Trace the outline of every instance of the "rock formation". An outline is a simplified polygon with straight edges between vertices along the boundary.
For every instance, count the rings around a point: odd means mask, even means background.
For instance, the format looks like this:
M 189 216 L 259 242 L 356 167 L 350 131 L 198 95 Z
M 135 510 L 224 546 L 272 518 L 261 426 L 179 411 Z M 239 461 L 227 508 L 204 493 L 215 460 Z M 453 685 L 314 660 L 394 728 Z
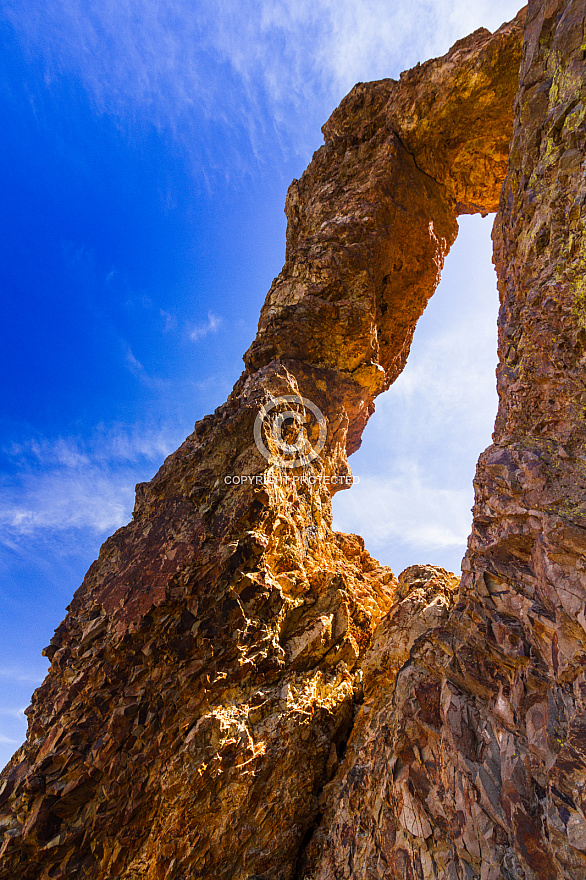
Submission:
M 476 471 L 474 521 L 457 603 L 449 619 L 417 641 L 382 709 L 378 692 L 371 700 L 374 709 L 362 722 L 351 760 L 336 777 L 321 826 L 305 855 L 304 878 L 448 878 L 452 880 L 575 880 L 586 877 L 586 616 L 586 362 L 584 205 L 586 200 L 583 160 L 586 137 L 585 3 L 570 2 L 529 3 L 510 157 L 494 233 L 500 296 L 498 389 L 500 401 L 493 446 L 482 454 Z
M 241 880 L 413 880 L 577 880 L 586 876 L 586 651 L 586 457 L 584 159 L 586 132 L 585 0 L 537 0 L 495 34 L 480 29 L 439 58 L 391 80 L 357 85 L 324 126 L 325 143 L 287 194 L 287 262 L 270 289 L 242 375 L 225 405 L 201 421 L 150 483 L 138 485 L 133 521 L 105 543 L 47 649 L 52 667 L 30 706 L 28 739 L 5 769 L 0 787 L 0 879 Z M 443 260 L 457 233 L 457 214 L 496 209 L 495 250 L 501 298 L 498 386 L 501 401 L 493 443 L 478 462 L 473 528 L 461 583 L 441 569 L 414 565 L 398 578 L 370 558 L 361 539 L 331 531 L 331 494 L 352 482 L 346 456 L 356 449 L 376 396 L 396 379 L 406 362 L 414 327 L 437 283 Z

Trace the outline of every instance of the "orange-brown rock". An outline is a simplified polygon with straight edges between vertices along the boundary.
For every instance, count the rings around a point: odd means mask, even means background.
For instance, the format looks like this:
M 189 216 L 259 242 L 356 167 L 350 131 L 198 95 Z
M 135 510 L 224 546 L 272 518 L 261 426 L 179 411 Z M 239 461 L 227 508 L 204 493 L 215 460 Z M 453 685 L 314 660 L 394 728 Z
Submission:
M 5 769 L 0 788 L 0 880 L 67 878 L 269 880 L 407 878 L 470 880 L 580 879 L 586 875 L 584 673 L 585 591 L 585 396 L 584 79 L 584 0 L 536 0 L 529 4 L 521 63 L 524 12 L 494 34 L 480 29 L 445 55 L 393 80 L 357 85 L 324 127 L 326 142 L 287 195 L 287 261 L 267 297 L 243 373 L 226 403 L 200 423 L 149 484 L 139 485 L 133 521 L 106 542 L 47 649 L 52 669 L 32 700 L 27 741 Z M 438 568 L 413 566 L 398 580 L 368 556 L 360 539 L 332 532 L 330 496 L 348 481 L 347 455 L 357 448 L 376 395 L 394 381 L 405 364 L 415 324 L 437 283 L 444 258 L 456 235 L 458 213 L 493 210 L 507 172 L 494 238 L 501 295 L 499 388 L 500 406 L 494 441 L 478 464 L 474 526 L 456 605 L 453 578 Z M 328 432 L 320 454 L 287 467 L 298 450 L 318 447 L 320 427 L 299 395 L 323 411 Z
M 461 41 L 443 58 L 428 62 L 402 75 L 400 82 L 389 79 L 355 86 L 323 127 L 326 143 L 318 150 L 300 180 L 292 182 L 286 198 L 287 244 L 285 267 L 273 283 L 262 310 L 257 337 L 244 358 L 249 373 L 273 362 L 291 359 L 323 369 L 329 396 L 344 380 L 342 442 L 350 453 L 356 450 L 375 396 L 394 382 L 406 363 L 415 326 L 438 282 L 444 258 L 456 237 L 458 213 L 494 210 L 505 174 L 521 50 L 522 14 L 493 35 L 482 29 Z M 303 375 L 299 384 L 314 394 L 315 378 Z M 418 139 L 415 130 L 422 117 L 426 135 Z M 329 426 L 337 425 L 338 412 L 333 416 L 327 413 Z M 447 135 L 448 124 L 459 134 L 450 141 Z M 468 167 L 468 178 L 457 170 L 465 163 Z M 437 168 L 432 168 L 428 155 L 433 155 Z
M 334 793 L 326 817 L 307 852 L 302 877 L 313 880 L 336 878 L 445 878 L 467 880 L 575 880 L 586 877 L 586 386 L 585 205 L 586 3 L 555 1 L 529 3 L 510 160 L 494 234 L 500 295 L 498 388 L 500 403 L 493 444 L 480 458 L 476 477 L 474 519 L 458 601 L 448 619 L 417 641 L 379 718 L 375 718 L 358 758 L 329 786 Z
M 386 876 L 379 869 L 392 845 L 391 839 L 387 839 L 388 823 L 379 821 L 386 796 L 389 773 L 393 773 L 395 757 L 390 749 L 393 731 L 389 724 L 389 708 L 392 704 L 399 669 L 407 662 L 414 644 L 430 630 L 445 625 L 457 594 L 458 578 L 440 568 L 416 565 L 409 568 L 399 577 L 396 601 L 375 631 L 371 645 L 362 662 L 364 701 L 359 710 L 348 743 L 344 761 L 334 779 L 326 785 L 320 798 L 324 816 L 302 857 L 298 876 L 332 877 L 345 876 L 346 868 L 350 867 L 349 877 L 367 877 Z M 415 774 L 424 775 L 425 771 L 417 770 L 415 754 L 409 757 L 409 764 Z M 429 696 L 432 701 L 436 690 L 432 685 Z

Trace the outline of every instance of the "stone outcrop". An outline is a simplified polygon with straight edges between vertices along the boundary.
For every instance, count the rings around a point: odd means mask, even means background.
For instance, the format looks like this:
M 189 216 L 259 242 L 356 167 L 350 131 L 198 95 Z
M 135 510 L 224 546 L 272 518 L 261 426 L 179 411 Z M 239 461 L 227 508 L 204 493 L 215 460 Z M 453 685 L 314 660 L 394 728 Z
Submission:
M 584 177 L 586 78 L 585 3 L 529 3 L 510 160 L 493 236 L 500 294 L 498 389 L 500 401 L 493 446 L 480 456 L 475 483 L 474 520 L 457 604 L 448 618 L 416 642 L 381 713 L 361 722 L 369 734 L 335 783 L 325 822 L 307 855 L 303 878 L 315 880 L 343 877 L 442 878 L 473 880 L 577 880 L 586 876 L 586 617 L 586 385 Z
M 324 126 L 325 143 L 287 194 L 287 262 L 268 294 L 243 373 L 225 405 L 203 419 L 150 483 L 138 485 L 133 521 L 104 544 L 47 650 L 52 667 L 30 706 L 28 739 L 5 769 L 0 786 L 0 880 L 67 878 L 274 880 L 410 878 L 461 880 L 577 880 L 586 876 L 585 573 L 586 542 L 584 208 L 585 0 L 537 0 L 495 34 L 479 29 L 444 55 L 392 80 L 357 85 Z M 480 457 L 473 526 L 461 584 L 444 570 L 414 565 L 398 578 L 371 558 L 360 539 L 331 530 L 331 494 L 352 482 L 346 456 L 357 448 L 376 396 L 396 379 L 406 362 L 414 327 L 436 285 L 461 213 L 492 211 L 500 201 L 494 240 L 501 304 L 498 381 L 500 404 L 493 446 Z
M 344 762 L 334 779 L 325 786 L 320 799 L 325 815 L 302 856 L 299 877 L 315 876 L 366 877 L 389 876 L 385 856 L 389 846 L 388 833 L 391 828 L 387 817 L 381 822 L 389 776 L 393 777 L 392 729 L 389 724 L 389 709 L 393 702 L 398 671 L 409 659 L 413 645 L 428 631 L 445 625 L 455 602 L 458 578 L 441 569 L 428 566 L 411 566 L 400 576 L 394 605 L 375 630 L 371 645 L 362 663 L 364 699 L 356 718 L 348 744 Z M 426 769 L 417 766 L 415 753 L 409 763 L 411 772 L 422 779 Z

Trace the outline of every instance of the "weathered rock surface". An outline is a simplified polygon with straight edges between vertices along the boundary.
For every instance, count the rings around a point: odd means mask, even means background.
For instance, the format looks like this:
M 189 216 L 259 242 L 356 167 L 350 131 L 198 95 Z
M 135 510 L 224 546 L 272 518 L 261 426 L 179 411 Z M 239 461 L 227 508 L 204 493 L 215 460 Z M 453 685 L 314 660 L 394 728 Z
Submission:
M 497 880 L 577 880 L 586 876 L 586 617 L 586 328 L 584 207 L 586 202 L 584 170 L 586 81 L 585 3 L 571 2 L 530 2 L 509 166 L 494 234 L 500 297 L 498 386 L 500 403 L 493 444 L 480 458 L 475 483 L 474 521 L 457 605 L 447 620 L 419 640 L 398 675 L 395 689 L 355 761 L 331 787 L 335 793 L 319 833 L 323 844 L 309 847 L 303 878 L 435 878 Z
M 67 878 L 290 880 L 400 878 L 523 880 L 586 877 L 585 722 L 586 539 L 584 207 L 585 0 L 537 0 L 529 4 L 522 61 L 523 13 L 493 35 L 480 29 L 445 55 L 393 80 L 357 85 L 324 126 L 325 142 L 302 177 L 289 188 L 286 264 L 267 295 L 255 340 L 245 357 L 246 368 L 225 405 L 203 420 L 149 484 L 139 485 L 133 520 L 105 543 L 47 650 L 52 668 L 30 706 L 28 740 L 5 769 L 0 787 L 0 880 Z M 456 602 L 454 577 L 430 566 L 414 566 L 397 579 L 371 559 L 360 539 L 332 532 L 330 499 L 348 480 L 347 455 L 356 449 L 376 397 L 404 367 L 416 322 L 437 284 L 444 258 L 456 235 L 458 213 L 494 210 L 506 175 L 494 237 L 501 296 L 499 389 L 500 405 L 493 446 L 481 456 L 477 472 L 474 526 Z M 328 426 L 321 454 L 286 468 L 294 449 L 318 444 L 319 423 L 302 417 L 298 394 L 320 407 Z M 263 407 L 281 416 L 263 436 L 268 458 L 254 444 L 255 421 Z
M 429 566 L 411 566 L 400 576 L 395 603 L 375 631 L 371 645 L 362 663 L 364 699 L 356 718 L 348 744 L 344 762 L 336 776 L 324 789 L 320 799 L 324 816 L 302 857 L 299 875 L 321 877 L 337 876 L 365 877 L 388 876 L 381 870 L 391 843 L 388 820 L 381 822 L 389 777 L 393 775 L 393 755 L 390 751 L 392 729 L 389 724 L 389 706 L 392 706 L 398 671 L 408 661 L 412 647 L 428 630 L 440 627 L 447 622 L 449 611 L 453 608 L 459 579 L 442 569 Z M 414 774 L 425 775 L 425 769 L 417 768 L 415 753 L 409 762 Z

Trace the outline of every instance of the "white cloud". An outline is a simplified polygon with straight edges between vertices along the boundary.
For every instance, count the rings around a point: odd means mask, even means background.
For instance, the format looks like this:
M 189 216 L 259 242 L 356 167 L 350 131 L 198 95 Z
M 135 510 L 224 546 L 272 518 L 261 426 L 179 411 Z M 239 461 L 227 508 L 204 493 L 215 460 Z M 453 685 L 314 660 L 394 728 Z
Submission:
M 130 425 L 98 425 L 87 437 L 71 436 L 53 438 L 37 437 L 18 442 L 12 442 L 1 451 L 24 467 L 36 461 L 44 466 L 64 465 L 68 467 L 82 466 L 92 463 L 113 461 L 134 463 L 144 459 L 155 459 L 169 454 L 175 447 L 178 437 L 176 431 L 166 426 L 154 428 L 145 423 Z
M 99 111 L 112 114 L 132 129 L 154 126 L 168 132 L 205 166 L 207 175 L 214 169 L 233 174 L 237 159 L 228 141 L 222 155 L 206 146 L 200 125 L 208 119 L 228 129 L 244 128 L 258 157 L 267 159 L 266 140 L 283 145 L 286 152 L 304 155 L 317 146 L 318 126 L 355 82 L 397 75 L 402 69 L 446 51 L 453 42 L 481 25 L 494 29 L 518 12 L 515 0 L 433 0 L 412 0 L 389 4 L 388 0 L 260 0 L 254 3 L 226 0 L 218 4 L 195 4 L 189 0 L 177 0 L 172 4 L 157 0 L 45 0 L 40 7 L 18 0 L 6 0 L 3 11 L 32 54 L 42 57 L 49 85 L 57 77 L 74 74 L 83 83 Z
M 3 452 L 11 459 L 16 475 L 2 477 L 2 500 L 0 504 L 0 540 L 11 546 L 18 538 L 34 532 L 74 529 L 87 529 L 96 533 L 106 533 L 128 522 L 133 505 L 135 483 L 146 476 L 151 477 L 155 469 L 183 438 L 169 428 L 154 429 L 144 425 L 136 425 L 130 428 L 97 426 L 92 436 L 84 440 L 78 437 L 36 438 L 10 445 Z
M 207 321 L 194 326 L 189 330 L 189 337 L 191 341 L 197 341 L 209 335 L 209 334 L 217 332 L 222 323 L 222 318 L 209 311 Z
M 6 678 L 10 681 L 24 682 L 26 684 L 40 684 L 46 675 L 46 669 L 44 672 L 32 671 L 29 669 L 21 669 L 14 667 L 0 666 L 0 678 Z M 22 711 L 19 709 L 0 709 L 0 712 L 9 714 Z
M 166 333 L 176 329 L 178 325 L 178 321 L 176 316 L 172 313 L 162 309 L 160 309 L 160 314 L 164 321 L 164 332 Z
M 0 716 L 9 717 L 25 724 L 27 720 L 24 711 L 26 707 L 20 708 L 0 708 Z M 39 680 L 35 679 L 35 682 L 39 684 L 41 683 L 42 679 Z M 28 679 L 19 679 L 19 681 L 31 681 Z
M 446 264 L 442 281 L 418 325 L 407 366 L 392 388 L 376 401 L 376 411 L 364 433 L 362 447 L 349 461 L 361 482 L 350 490 L 335 495 L 334 516 L 339 529 L 360 533 L 376 556 L 398 570 L 413 562 L 432 561 L 441 553 L 440 563 L 457 570 L 470 532 L 473 497 L 472 481 L 478 454 L 490 444 L 497 404 L 495 385 L 497 296 L 494 273 L 490 261 L 490 221 L 470 217 L 461 218 L 459 238 Z
M 416 464 L 405 462 L 396 466 L 398 472 L 392 477 L 364 477 L 349 491 L 337 495 L 336 520 L 351 519 L 354 529 L 357 533 L 368 537 L 369 546 L 380 548 L 390 544 L 397 538 L 417 552 L 464 546 L 470 529 L 471 521 L 470 510 L 473 498 L 472 490 L 452 489 L 439 486 L 421 474 Z
M 420 346 L 415 346 L 407 367 L 390 391 L 377 402 L 377 410 L 372 426 L 372 433 L 387 444 L 390 436 L 398 446 L 421 452 L 432 447 L 441 448 L 444 457 L 471 450 L 477 455 L 489 442 L 497 404 L 495 381 L 496 317 L 493 313 L 488 321 L 485 315 L 480 314 L 449 328 L 435 333 Z
M 25 706 L 17 708 L 7 707 L 0 707 L 0 721 L 2 728 L 0 731 L 0 769 L 10 758 L 17 747 L 21 745 L 24 740 L 28 721 L 24 713 Z M 23 677 L 15 678 L 11 676 L 13 681 L 37 685 L 41 683 L 43 676 L 40 678 Z M 0 670 L 0 677 L 2 677 L 2 670 Z
M 34 479 L 25 479 L 18 498 L 0 507 L 0 528 L 4 526 L 21 534 L 26 534 L 39 529 L 64 529 L 86 527 L 96 532 L 102 532 L 115 529 L 127 522 L 134 495 L 134 486 L 110 475 L 97 474 L 92 467 L 81 473 L 54 472 L 36 475 Z
M 150 388 L 160 388 L 165 382 L 159 378 L 149 375 L 143 365 L 134 355 L 129 345 L 127 346 L 126 361 L 132 374 L 144 385 Z

